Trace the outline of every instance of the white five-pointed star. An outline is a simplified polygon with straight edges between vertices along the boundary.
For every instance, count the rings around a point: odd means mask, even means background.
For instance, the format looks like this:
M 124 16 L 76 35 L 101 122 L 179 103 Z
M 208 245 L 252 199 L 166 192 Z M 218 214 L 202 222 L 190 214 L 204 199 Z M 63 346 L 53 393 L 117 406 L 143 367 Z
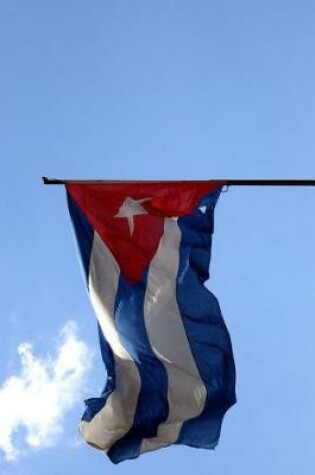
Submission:
M 150 198 L 146 198 L 135 200 L 128 196 L 120 207 L 118 213 L 114 216 L 117 218 L 127 218 L 130 232 L 132 236 L 134 229 L 134 216 L 148 214 L 148 213 L 141 204 L 151 199 Z

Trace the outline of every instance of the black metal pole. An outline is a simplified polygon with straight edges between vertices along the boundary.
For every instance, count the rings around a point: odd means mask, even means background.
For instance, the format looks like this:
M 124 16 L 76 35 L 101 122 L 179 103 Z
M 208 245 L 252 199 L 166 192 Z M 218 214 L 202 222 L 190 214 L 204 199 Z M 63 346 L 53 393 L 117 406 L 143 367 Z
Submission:
M 197 183 L 218 183 L 224 186 L 296 186 L 315 186 L 315 179 L 213 179 L 209 180 L 191 180 Z M 80 184 L 100 184 L 123 183 L 128 183 L 132 182 L 136 183 L 140 182 L 145 183 L 157 183 L 160 181 L 148 180 L 107 180 L 89 180 L 67 179 L 58 179 L 43 177 L 43 183 L 46 185 L 51 185 Z M 184 183 L 189 181 L 187 180 L 160 180 L 166 182 L 176 182 Z

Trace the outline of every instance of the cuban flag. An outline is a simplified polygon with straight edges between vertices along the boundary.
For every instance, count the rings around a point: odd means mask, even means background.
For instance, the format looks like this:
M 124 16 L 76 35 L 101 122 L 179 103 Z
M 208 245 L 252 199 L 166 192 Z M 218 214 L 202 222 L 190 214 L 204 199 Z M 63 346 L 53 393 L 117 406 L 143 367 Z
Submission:
M 213 228 L 214 208 L 221 191 L 221 183 L 202 182 L 152 182 L 70 183 L 66 185 L 70 213 L 85 273 L 89 295 L 98 321 L 101 352 L 107 373 L 106 384 L 100 396 L 86 401 L 86 410 L 82 418 L 80 430 L 85 442 L 105 452 L 114 463 L 134 458 L 145 452 L 176 444 L 212 449 L 218 444 L 223 416 L 235 402 L 235 371 L 231 342 L 216 298 L 204 285 L 208 277 Z

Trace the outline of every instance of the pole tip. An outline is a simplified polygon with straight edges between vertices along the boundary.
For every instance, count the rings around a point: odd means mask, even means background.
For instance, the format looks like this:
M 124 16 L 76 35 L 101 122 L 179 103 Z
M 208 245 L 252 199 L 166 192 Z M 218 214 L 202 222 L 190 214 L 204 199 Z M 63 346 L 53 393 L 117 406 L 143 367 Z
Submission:
M 53 178 L 49 178 L 45 176 L 43 176 L 42 179 L 44 184 L 47 185 L 60 185 L 65 183 L 64 180 L 57 179 Z

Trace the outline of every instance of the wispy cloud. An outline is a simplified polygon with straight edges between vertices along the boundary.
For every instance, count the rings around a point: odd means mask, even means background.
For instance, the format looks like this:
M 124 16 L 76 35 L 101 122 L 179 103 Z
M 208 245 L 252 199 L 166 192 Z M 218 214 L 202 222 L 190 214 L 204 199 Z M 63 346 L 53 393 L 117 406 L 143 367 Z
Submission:
M 7 461 L 16 460 L 25 450 L 42 448 L 54 445 L 60 437 L 63 431 L 63 422 L 65 413 L 73 407 L 82 396 L 82 391 L 91 361 L 90 353 L 86 344 L 78 339 L 76 327 L 73 322 L 68 322 L 59 334 L 57 351 L 54 357 L 50 355 L 43 357 L 35 356 L 31 343 L 21 343 L 17 349 L 21 362 L 20 374 L 9 377 L 0 388 L 0 447 Z

